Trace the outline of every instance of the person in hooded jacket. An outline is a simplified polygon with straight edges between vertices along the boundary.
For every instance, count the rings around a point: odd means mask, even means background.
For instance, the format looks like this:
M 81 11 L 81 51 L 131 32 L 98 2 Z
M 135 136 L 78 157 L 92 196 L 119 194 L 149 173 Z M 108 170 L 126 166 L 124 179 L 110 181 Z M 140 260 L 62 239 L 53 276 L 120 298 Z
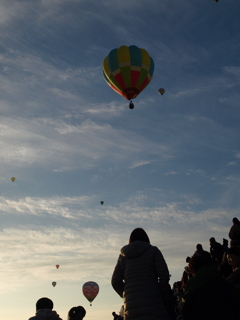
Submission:
M 129 244 L 122 248 L 115 268 L 113 273 L 111 282 L 114 289 L 123 299 L 124 305 L 124 316 L 125 320 L 168 320 L 169 317 L 163 302 L 163 295 L 168 294 L 169 286 L 169 273 L 167 265 L 161 251 L 156 247 L 151 245 L 148 236 L 144 230 L 140 228 L 136 228 L 130 235 Z
M 43 297 L 36 302 L 36 315 L 28 319 L 31 320 L 62 320 L 56 312 L 57 311 L 52 310 L 53 308 L 53 302 L 49 298 Z

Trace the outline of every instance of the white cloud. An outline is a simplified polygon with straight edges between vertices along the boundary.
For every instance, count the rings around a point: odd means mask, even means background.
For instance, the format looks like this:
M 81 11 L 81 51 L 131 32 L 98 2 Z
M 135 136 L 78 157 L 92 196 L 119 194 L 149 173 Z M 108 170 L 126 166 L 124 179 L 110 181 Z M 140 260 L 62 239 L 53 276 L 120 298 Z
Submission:
M 172 175 L 177 175 L 177 172 L 175 171 L 169 171 L 164 174 L 165 176 Z
M 129 168 L 131 169 L 141 166 L 149 164 L 153 162 L 154 161 L 146 160 L 141 160 L 134 162 Z
M 0 157 L 2 165 L 12 163 L 18 159 L 18 166 L 26 166 L 36 164 L 46 166 L 55 170 L 61 170 L 61 168 L 69 169 L 77 167 L 85 168 L 89 168 L 96 165 L 96 160 L 100 161 L 104 160 L 108 162 L 129 160 L 130 154 L 133 158 L 139 154 L 147 152 L 150 155 L 158 155 L 163 159 L 169 157 L 171 153 L 170 148 L 162 145 L 153 143 L 144 138 L 126 130 L 115 129 L 111 125 L 107 124 L 102 125 L 89 120 L 85 121 L 78 125 L 72 125 L 60 120 L 48 119 L 33 119 L 29 120 L 21 118 L 12 118 L 14 119 L 3 118 L 0 126 L 0 130 L 1 142 L 0 140 L 1 153 Z

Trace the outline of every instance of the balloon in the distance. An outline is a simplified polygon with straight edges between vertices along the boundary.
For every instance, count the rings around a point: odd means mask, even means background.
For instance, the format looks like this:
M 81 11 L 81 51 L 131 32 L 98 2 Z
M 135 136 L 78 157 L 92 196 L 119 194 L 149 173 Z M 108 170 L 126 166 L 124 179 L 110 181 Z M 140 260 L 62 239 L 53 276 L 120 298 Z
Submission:
M 104 203 L 104 201 L 100 201 L 100 204 L 103 205 Z
M 57 269 L 61 266 L 57 264 L 56 267 Z
M 154 66 L 153 59 L 149 55 L 147 51 L 143 49 L 133 45 L 129 46 L 122 46 L 117 49 L 113 49 L 105 58 L 102 66 L 104 78 L 110 87 L 119 94 L 128 100 L 136 98 L 141 91 L 149 84 L 153 76 Z M 133 109 L 133 103 L 130 109 Z
M 55 287 L 57 283 L 56 282 L 52 282 L 52 286 Z
M 165 93 L 165 89 L 164 88 L 160 88 L 158 91 L 159 94 L 163 95 Z
M 12 177 L 11 180 L 13 182 L 17 179 L 14 177 Z
M 97 283 L 92 281 L 90 281 L 85 283 L 84 282 L 82 289 L 83 294 L 90 303 L 90 307 L 92 302 L 95 298 L 99 292 L 99 287 Z

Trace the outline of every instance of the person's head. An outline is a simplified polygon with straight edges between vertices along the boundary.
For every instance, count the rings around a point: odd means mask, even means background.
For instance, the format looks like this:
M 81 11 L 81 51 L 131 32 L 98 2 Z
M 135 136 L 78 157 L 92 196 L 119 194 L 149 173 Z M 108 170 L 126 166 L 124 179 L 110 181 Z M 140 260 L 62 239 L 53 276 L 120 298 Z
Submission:
M 135 241 L 142 241 L 150 243 L 149 237 L 148 236 L 146 232 L 141 228 L 137 228 L 133 230 L 131 234 L 129 239 L 129 243 L 131 243 Z
M 214 237 L 212 237 L 209 239 L 210 245 L 211 245 L 215 243 L 216 241 Z
M 234 217 L 232 220 L 233 224 L 240 224 L 240 220 L 239 222 L 238 218 Z
M 228 240 L 224 238 L 223 239 L 223 244 L 224 246 L 228 246 Z
M 189 263 L 189 269 L 192 275 L 193 275 L 202 267 L 208 265 L 212 265 L 212 259 L 210 253 L 206 251 L 201 252 L 203 253 L 193 255 L 190 262 Z
M 186 263 L 189 263 L 191 259 L 192 258 L 188 256 L 186 259 Z
M 74 307 L 69 310 L 68 315 L 68 320 L 72 320 L 72 319 L 76 320 L 80 320 L 84 318 L 86 314 L 86 310 L 81 306 L 76 306 L 78 307 Z
M 44 297 L 42 298 L 40 298 L 36 303 L 36 310 L 43 309 L 51 309 L 52 311 L 53 307 L 53 303 L 51 299 Z
M 201 244 L 197 244 L 196 247 L 197 251 L 203 251 L 203 248 Z
M 228 262 L 232 268 L 233 269 L 238 268 L 236 267 L 240 267 L 240 247 L 231 247 L 228 252 L 227 255 Z

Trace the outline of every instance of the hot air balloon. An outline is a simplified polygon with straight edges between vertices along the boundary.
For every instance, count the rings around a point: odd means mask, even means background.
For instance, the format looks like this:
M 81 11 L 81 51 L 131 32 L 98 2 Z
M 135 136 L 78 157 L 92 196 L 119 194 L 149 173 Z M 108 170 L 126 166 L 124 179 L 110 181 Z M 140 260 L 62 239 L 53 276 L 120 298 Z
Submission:
M 14 177 L 12 177 L 11 180 L 13 182 L 17 179 Z
M 99 291 L 99 287 L 97 283 L 92 281 L 89 281 L 84 284 L 82 288 L 83 293 L 86 298 L 90 303 L 90 307 L 92 305 L 92 301 L 94 300 L 97 295 Z
M 102 65 L 104 78 L 110 87 L 119 94 L 128 100 L 136 98 L 141 91 L 149 84 L 152 78 L 154 69 L 154 64 L 153 60 L 149 55 L 147 51 L 143 49 L 133 45 L 128 47 L 126 46 L 122 46 L 117 49 L 113 49 L 109 54 L 104 60 Z M 134 108 L 134 105 L 131 101 L 129 105 L 130 110 Z
M 52 282 L 52 286 L 55 287 L 57 283 L 56 282 Z
M 56 265 L 57 270 L 60 266 L 61 265 Z
M 103 205 L 104 203 L 104 201 L 100 201 L 100 204 Z
M 165 89 L 164 88 L 160 88 L 158 91 L 159 94 L 163 95 L 165 93 Z

